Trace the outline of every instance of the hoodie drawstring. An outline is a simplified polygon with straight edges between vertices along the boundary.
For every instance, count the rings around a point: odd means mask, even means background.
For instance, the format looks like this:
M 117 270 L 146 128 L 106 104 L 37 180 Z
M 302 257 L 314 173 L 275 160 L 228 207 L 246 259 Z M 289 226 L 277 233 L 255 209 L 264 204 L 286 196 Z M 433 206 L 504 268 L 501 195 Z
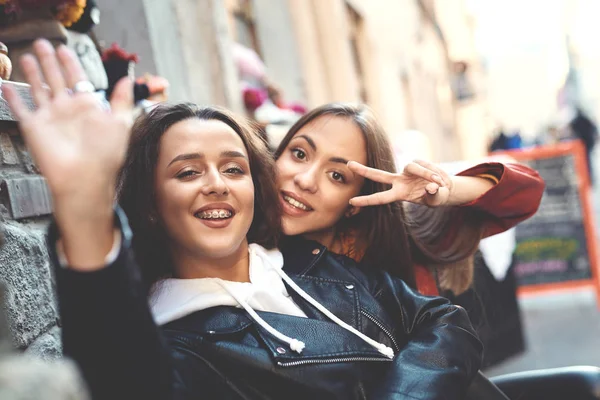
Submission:
M 224 283 L 220 281 L 215 281 L 225 290 L 236 300 L 257 323 L 266 330 L 273 336 L 282 341 L 289 344 L 290 349 L 300 354 L 305 347 L 305 343 L 294 338 L 291 338 L 281 333 L 271 326 L 258 315 L 254 310 L 244 299 L 240 297 Z
M 274 268 L 275 270 L 287 284 L 303 298 L 338 325 L 354 334 L 378 350 L 382 354 L 389 358 L 394 359 L 394 353 L 393 349 L 368 337 L 350 325 L 341 320 L 323 306 L 297 285 L 282 269 Z
M 267 259 L 263 260 L 270 264 L 273 270 L 299 295 L 305 300 L 316 308 L 339 326 L 347 330 L 378 350 L 382 354 L 391 359 L 395 358 L 393 349 L 383 344 L 372 339 L 337 317 L 297 285 L 282 269 L 275 266 Z M 218 284 L 234 298 L 240 306 L 242 306 L 251 317 L 253 319 L 270 334 L 283 342 L 287 343 L 291 350 L 300 354 L 305 347 L 305 343 L 297 339 L 289 337 L 278 331 L 261 318 L 249 304 L 233 290 L 227 286 L 224 282 L 217 280 Z

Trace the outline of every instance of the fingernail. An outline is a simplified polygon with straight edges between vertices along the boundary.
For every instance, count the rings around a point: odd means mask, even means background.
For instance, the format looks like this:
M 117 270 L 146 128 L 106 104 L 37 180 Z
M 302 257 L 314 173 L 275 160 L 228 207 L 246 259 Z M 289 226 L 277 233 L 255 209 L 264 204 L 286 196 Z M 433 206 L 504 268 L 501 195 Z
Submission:
M 49 46 L 51 47 L 52 45 L 47 39 L 43 38 L 39 38 L 35 40 L 35 44 L 36 42 L 39 46 L 40 45 L 47 47 Z

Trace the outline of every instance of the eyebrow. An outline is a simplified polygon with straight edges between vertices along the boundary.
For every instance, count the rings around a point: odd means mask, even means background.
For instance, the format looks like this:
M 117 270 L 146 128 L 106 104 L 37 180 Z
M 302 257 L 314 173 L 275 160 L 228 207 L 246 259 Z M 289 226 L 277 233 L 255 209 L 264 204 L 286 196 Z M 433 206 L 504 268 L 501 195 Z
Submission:
M 317 147 L 315 143 L 312 138 L 309 137 L 305 135 L 299 135 L 294 138 L 302 138 L 308 142 L 308 143 L 312 148 L 315 152 L 317 149 Z
M 333 157 L 328 160 L 335 163 L 340 163 L 346 165 L 349 161 L 343 158 L 339 157 Z
M 186 154 L 181 154 L 175 157 L 168 165 L 169 166 L 174 163 L 180 161 L 194 159 L 201 159 L 205 157 L 203 153 L 184 153 Z M 242 153 L 238 151 L 223 151 L 220 155 L 220 157 L 227 158 L 242 158 L 247 160 L 247 157 Z
M 299 135 L 294 138 L 301 138 L 305 140 L 312 148 L 315 152 L 317 149 L 317 147 L 313 139 L 308 136 L 304 135 Z M 341 157 L 333 157 L 328 160 L 335 163 L 347 164 L 349 161 Z

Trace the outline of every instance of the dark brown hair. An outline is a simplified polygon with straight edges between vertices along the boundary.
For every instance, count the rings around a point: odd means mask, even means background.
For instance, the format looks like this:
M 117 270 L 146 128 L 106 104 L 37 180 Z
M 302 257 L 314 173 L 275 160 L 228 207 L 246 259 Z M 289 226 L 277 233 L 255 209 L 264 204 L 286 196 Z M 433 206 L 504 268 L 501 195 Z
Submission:
M 390 204 L 362 208 L 361 212 L 350 218 L 343 218 L 338 224 L 337 229 L 339 233 L 351 232 L 356 235 L 357 243 L 364 243 L 363 265 L 381 268 L 404 280 L 412 287 L 416 287 L 413 261 L 438 269 L 451 266 L 455 269 L 472 271 L 472 255 L 478 246 L 481 235 L 481 227 L 476 223 L 476 219 L 464 214 L 462 227 L 450 227 L 449 223 L 456 220 L 454 213 L 463 212 L 454 208 L 433 208 L 397 202 Z M 295 123 L 279 145 L 275 153 L 275 159 L 280 156 L 296 133 L 306 125 L 320 116 L 329 115 L 349 119 L 359 127 L 365 138 L 367 158 L 367 166 L 390 172 L 396 173 L 395 161 L 388 137 L 370 109 L 365 105 L 331 103 L 319 107 L 306 114 Z M 360 195 L 366 195 L 390 189 L 388 185 L 366 179 Z M 470 285 L 472 273 L 460 273 L 460 277 L 469 276 L 468 283 L 463 279 L 458 283 L 453 281 L 451 289 L 458 289 Z M 459 231 L 449 239 L 445 236 L 450 230 Z
M 133 245 L 136 256 L 141 268 L 144 281 L 148 288 L 159 279 L 172 276 L 173 268 L 168 248 L 168 242 L 164 229 L 160 223 L 151 221 L 151 217 L 156 216 L 155 174 L 159 153 L 161 138 L 168 129 L 178 122 L 193 118 L 204 120 L 218 120 L 229 126 L 240 136 L 248 153 L 251 173 L 255 189 L 253 221 L 247 236 L 249 242 L 256 243 L 268 248 L 276 247 L 280 231 L 280 206 L 275 180 L 276 175 L 274 161 L 265 143 L 243 119 L 235 116 L 229 111 L 215 107 L 201 107 L 191 104 L 179 104 L 175 105 L 159 105 L 146 115 L 140 117 L 134 124 L 126 161 L 120 174 L 118 188 L 118 199 L 121 206 L 126 213 L 134 234 Z

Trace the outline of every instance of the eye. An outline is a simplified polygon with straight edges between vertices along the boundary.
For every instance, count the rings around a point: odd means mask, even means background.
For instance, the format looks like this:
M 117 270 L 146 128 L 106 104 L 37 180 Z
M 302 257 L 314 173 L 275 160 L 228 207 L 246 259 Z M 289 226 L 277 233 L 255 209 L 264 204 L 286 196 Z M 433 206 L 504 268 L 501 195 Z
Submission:
M 341 173 L 333 171 L 331 174 L 332 179 L 336 181 L 341 183 L 345 183 L 345 179 L 343 175 Z
M 230 167 L 225 170 L 225 173 L 230 174 L 239 175 L 244 174 L 244 170 L 242 168 L 235 166 L 231 167 Z
M 180 179 L 184 179 L 198 174 L 198 172 L 193 170 L 185 170 L 176 175 L 177 178 Z
M 298 148 L 295 148 L 291 150 L 291 151 L 294 157 L 300 160 L 304 160 L 306 158 L 306 154 L 302 149 Z

